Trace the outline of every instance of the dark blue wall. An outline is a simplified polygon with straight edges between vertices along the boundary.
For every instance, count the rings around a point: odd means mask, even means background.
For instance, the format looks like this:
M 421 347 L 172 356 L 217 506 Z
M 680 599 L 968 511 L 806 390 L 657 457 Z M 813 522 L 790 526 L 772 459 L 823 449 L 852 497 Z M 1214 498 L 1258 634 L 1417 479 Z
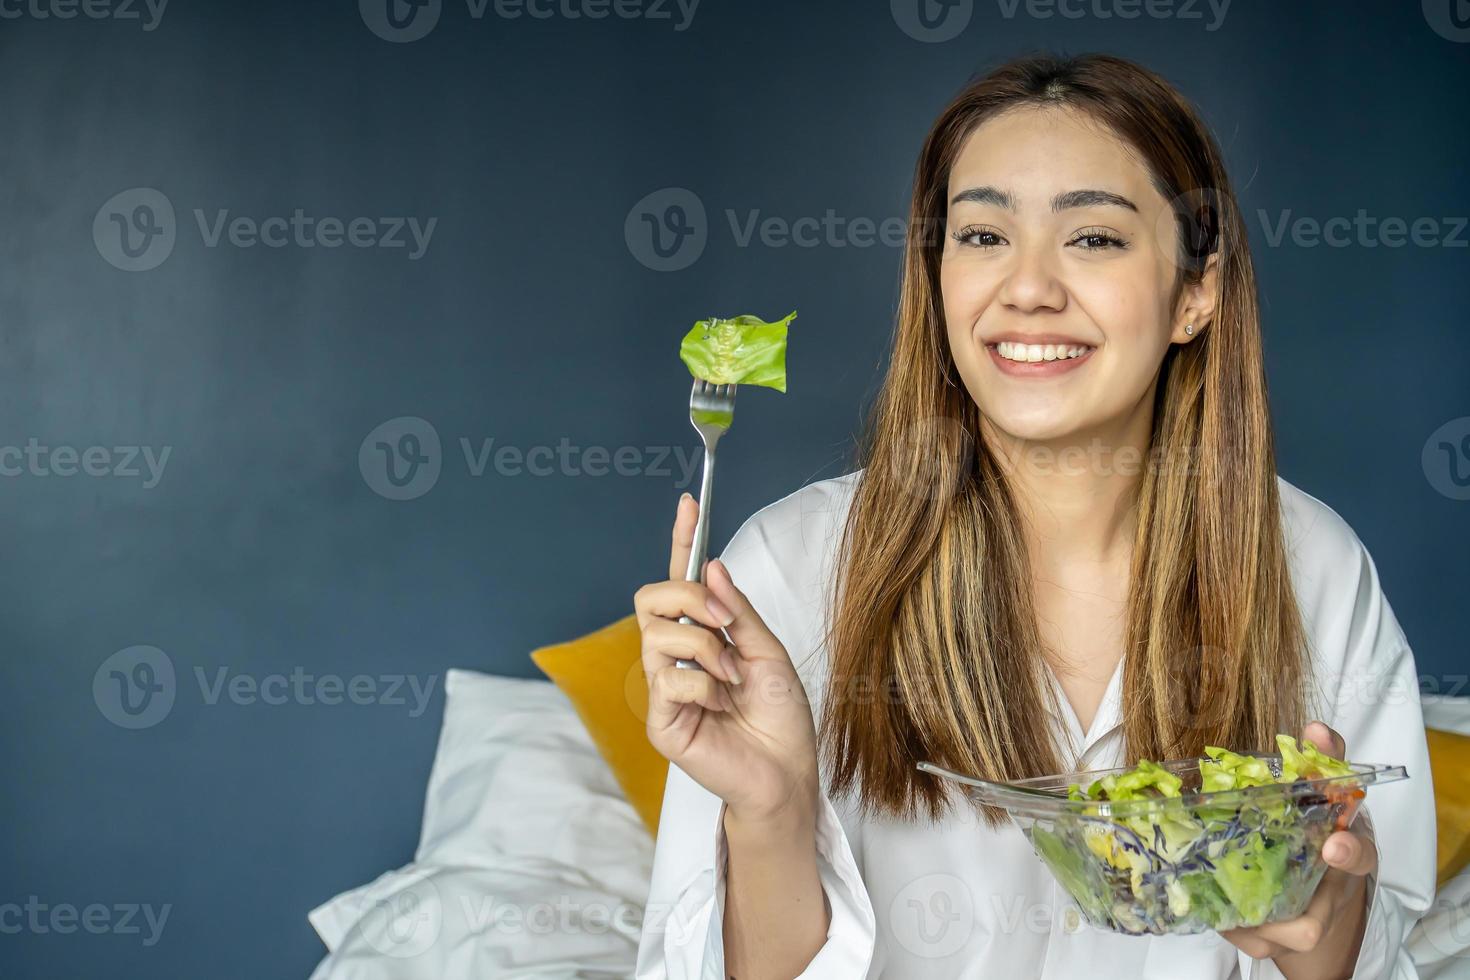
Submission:
M 1199 103 L 1218 133 L 1252 222 L 1283 475 L 1335 506 L 1367 542 L 1426 673 L 1463 678 L 1470 513 L 1429 436 L 1470 411 L 1467 251 L 1470 42 L 1430 5 L 1235 0 L 1222 22 L 1181 18 L 1042 17 L 987 0 L 950 40 L 919 41 L 884 0 L 793 4 L 702 0 L 688 25 L 672 3 L 669 19 L 473 18 L 465 0 L 447 0 L 428 36 L 402 44 L 377 37 L 356 4 L 173 0 L 159 21 L 44 18 L 4 0 L 0 20 L 0 454 L 5 560 L 0 566 L 0 758 L 6 771 L 0 904 L 105 905 L 171 906 L 158 942 L 117 930 L 0 934 L 0 973 L 7 977 L 303 977 L 322 952 L 304 917 L 309 907 L 411 857 L 449 666 L 531 676 L 527 651 L 626 615 L 634 587 L 665 569 L 668 526 L 683 481 L 661 452 L 694 453 L 676 338 L 704 314 L 801 312 L 791 334 L 791 393 L 746 392 L 720 480 L 716 545 L 751 511 L 810 480 L 836 475 L 886 356 L 900 251 L 886 244 L 740 245 L 727 216 L 891 220 L 903 214 L 917 145 L 936 111 L 973 70 L 1023 49 L 1110 50 L 1159 69 Z M 195 218 L 290 216 L 297 207 L 308 217 L 437 219 L 427 248 L 209 245 Z M 441 441 L 438 482 L 412 500 L 393 499 L 368 434 L 400 416 L 427 419 Z M 674 186 L 692 191 L 705 211 L 703 253 L 679 270 L 659 271 L 634 203 Z M 1270 245 L 1276 220 L 1368 216 L 1434 219 L 1433 244 Z M 459 440 L 528 449 L 567 442 L 577 453 L 552 476 L 470 471 Z M 295 672 L 374 685 L 336 705 L 268 685 Z M 286 695 L 284 705 L 208 691 L 221 671 Z M 434 686 L 426 709 L 385 702 L 393 675 Z M 169 688 L 141 715 L 128 715 L 117 679 Z M 581 473 L 592 446 L 623 451 L 625 475 Z M 113 214 L 132 231 L 147 271 L 129 271 Z M 156 482 L 127 446 L 170 453 Z

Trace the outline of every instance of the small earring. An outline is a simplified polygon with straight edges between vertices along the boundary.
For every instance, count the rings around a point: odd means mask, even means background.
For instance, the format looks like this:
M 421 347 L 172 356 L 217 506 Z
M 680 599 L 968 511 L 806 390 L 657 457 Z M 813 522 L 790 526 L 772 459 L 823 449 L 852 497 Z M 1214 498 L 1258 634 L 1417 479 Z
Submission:
M 1193 324 L 1187 324 L 1185 328 L 1185 332 L 1188 336 L 1193 334 Z

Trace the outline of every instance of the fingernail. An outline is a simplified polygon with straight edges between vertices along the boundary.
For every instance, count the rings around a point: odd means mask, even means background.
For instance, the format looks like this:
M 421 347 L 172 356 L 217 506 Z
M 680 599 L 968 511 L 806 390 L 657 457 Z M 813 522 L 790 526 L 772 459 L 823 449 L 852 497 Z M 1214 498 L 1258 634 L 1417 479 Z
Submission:
M 730 650 L 727 650 L 722 653 L 720 658 L 722 667 L 732 683 L 738 685 L 744 682 L 736 666 L 734 656 Z
M 686 491 L 681 494 L 680 503 L 687 499 L 692 499 L 692 495 L 687 491 Z
M 722 627 L 730 624 L 734 618 L 733 614 L 714 596 L 707 597 L 706 606 L 710 613 Z
M 1347 855 L 1347 849 L 1346 845 L 1339 841 L 1330 841 L 1324 846 L 1323 853 L 1324 859 L 1331 863 L 1340 863 L 1346 859 Z

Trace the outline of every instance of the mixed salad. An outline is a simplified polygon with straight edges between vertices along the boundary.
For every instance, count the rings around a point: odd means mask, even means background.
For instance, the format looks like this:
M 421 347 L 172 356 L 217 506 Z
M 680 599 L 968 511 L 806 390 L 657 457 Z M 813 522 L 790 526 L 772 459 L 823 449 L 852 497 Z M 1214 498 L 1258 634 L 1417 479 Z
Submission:
M 1188 794 L 1226 792 L 1228 796 L 1185 798 L 1185 781 L 1176 771 L 1146 760 L 1127 772 L 1102 776 L 1087 787 L 1071 783 L 1068 799 L 1093 805 L 1069 808 L 1043 826 L 1040 820 L 1025 830 L 1039 854 L 1093 923 L 1125 933 L 1183 933 L 1251 926 L 1300 912 L 1322 875 L 1321 846 L 1329 834 L 1345 824 L 1365 790 L 1353 778 L 1322 784 L 1302 781 L 1354 776 L 1353 767 L 1287 735 L 1278 735 L 1279 757 L 1244 755 L 1208 746 Z M 1227 792 L 1276 785 L 1281 792 Z M 1134 801 L 1153 801 L 1135 806 L 1111 806 Z
M 713 318 L 697 322 L 681 341 L 680 356 L 694 377 L 716 384 L 738 384 L 766 386 L 786 392 L 785 358 L 788 326 L 797 315 L 795 311 L 779 321 L 767 322 L 749 314 L 728 318 Z

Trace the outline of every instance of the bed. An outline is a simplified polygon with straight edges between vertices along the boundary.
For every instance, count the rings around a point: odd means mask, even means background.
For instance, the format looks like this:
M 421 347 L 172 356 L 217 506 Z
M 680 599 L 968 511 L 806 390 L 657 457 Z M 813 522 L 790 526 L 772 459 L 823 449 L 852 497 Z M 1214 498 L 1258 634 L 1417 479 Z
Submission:
M 307 915 L 328 950 L 310 980 L 459 980 L 632 977 L 652 861 L 653 842 L 566 696 L 552 683 L 454 670 L 447 675 L 444 720 L 426 795 L 420 839 L 412 862 L 330 899 Z M 1470 979 L 1470 868 L 1444 884 L 1432 909 L 1412 932 L 1409 944 L 1424 980 Z M 1426 725 L 1470 736 L 1470 698 L 1425 698 Z

